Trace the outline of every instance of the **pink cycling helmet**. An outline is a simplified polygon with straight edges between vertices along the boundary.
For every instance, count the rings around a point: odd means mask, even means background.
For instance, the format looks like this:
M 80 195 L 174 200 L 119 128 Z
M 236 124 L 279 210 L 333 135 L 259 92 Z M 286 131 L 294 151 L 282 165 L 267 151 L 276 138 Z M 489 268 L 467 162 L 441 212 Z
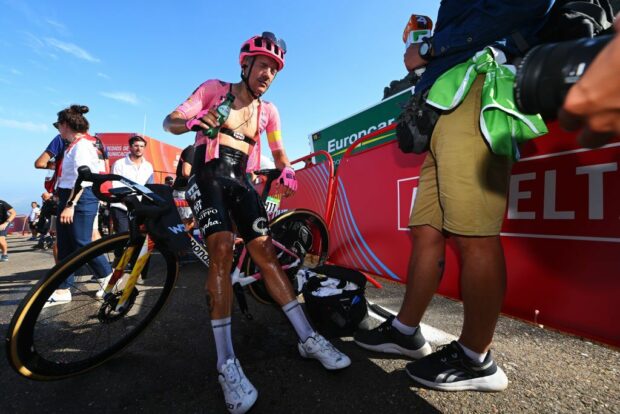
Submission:
M 240 50 L 239 61 L 242 66 L 245 56 L 251 56 L 262 55 L 270 57 L 276 61 L 278 66 L 278 71 L 283 69 L 285 62 L 286 44 L 282 39 L 278 39 L 272 32 L 264 32 L 259 36 L 255 36 L 244 42 Z

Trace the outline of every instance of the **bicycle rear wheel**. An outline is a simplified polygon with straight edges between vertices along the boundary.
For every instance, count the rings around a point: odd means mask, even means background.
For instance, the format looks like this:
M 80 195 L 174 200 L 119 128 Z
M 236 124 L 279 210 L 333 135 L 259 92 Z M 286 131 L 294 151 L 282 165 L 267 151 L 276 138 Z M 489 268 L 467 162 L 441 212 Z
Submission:
M 121 350 L 141 333 L 162 308 L 171 292 L 178 273 L 177 263 L 173 254 L 166 251 L 153 250 L 148 263 L 132 292 L 127 309 L 120 312 L 113 311 L 130 273 L 125 274 L 117 283 L 112 293 L 104 299 L 95 296 L 100 287 L 99 282 L 91 280 L 92 274 L 87 263 L 101 254 L 112 264 L 115 250 L 124 250 L 129 238 L 127 232 L 103 238 L 79 250 L 51 269 L 47 275 L 38 282 L 21 303 L 12 319 L 7 336 L 7 356 L 12 367 L 19 373 L 27 378 L 39 380 L 52 380 L 74 375 L 96 367 Z M 45 307 L 47 300 L 53 293 L 73 272 L 76 276 L 71 286 L 72 299 L 68 303 Z
M 285 270 L 286 274 L 295 288 L 294 278 L 299 268 L 304 265 L 304 261 L 313 263 L 310 267 L 315 267 L 324 263 L 327 258 L 329 237 L 326 224 L 322 218 L 311 210 L 301 209 L 296 209 L 283 214 L 275 218 L 270 224 L 273 239 L 277 241 L 296 254 L 300 259 L 300 263 Z M 264 282 L 262 279 L 248 285 L 248 289 L 254 298 L 263 304 L 276 304 L 268 292 Z M 281 266 L 290 265 L 296 259 L 275 247 Z M 248 255 L 244 267 L 246 275 L 255 273 L 259 270 Z M 296 294 L 301 293 L 296 290 Z

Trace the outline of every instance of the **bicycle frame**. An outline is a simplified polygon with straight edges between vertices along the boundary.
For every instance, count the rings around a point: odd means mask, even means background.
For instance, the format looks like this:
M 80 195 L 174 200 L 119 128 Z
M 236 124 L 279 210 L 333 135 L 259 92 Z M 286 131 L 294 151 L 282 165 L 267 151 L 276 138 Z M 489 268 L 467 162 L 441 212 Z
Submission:
M 124 288 L 115 310 L 120 313 L 125 310 L 133 290 L 152 252 L 153 246 L 147 234 L 145 238 L 139 252 L 131 273 L 125 282 Z M 241 269 L 246 257 L 248 253 L 247 247 L 241 238 L 235 237 L 235 246 L 243 245 L 242 249 L 231 274 L 231 283 L 234 285 L 238 283 L 242 288 L 263 278 L 260 272 L 247 275 Z M 135 250 L 139 246 L 128 245 L 114 269 L 113 274 L 105 288 L 103 298 L 106 299 L 116 284 L 122 277 L 126 268 L 135 252 Z M 201 263 L 207 267 L 209 266 L 209 256 L 202 242 L 194 235 L 190 232 L 186 233 L 190 240 L 192 253 L 198 258 Z M 291 263 L 282 266 L 283 271 L 300 265 L 301 259 L 298 255 L 276 240 L 272 240 L 273 245 L 283 253 L 288 255 L 294 259 Z

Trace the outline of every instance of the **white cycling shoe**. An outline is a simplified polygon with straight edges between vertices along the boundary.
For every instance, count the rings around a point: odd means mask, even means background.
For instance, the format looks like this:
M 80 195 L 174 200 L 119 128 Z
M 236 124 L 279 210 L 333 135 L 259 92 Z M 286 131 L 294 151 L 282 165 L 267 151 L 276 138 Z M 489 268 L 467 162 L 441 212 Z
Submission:
M 349 357 L 337 349 L 326 339 L 321 335 L 315 332 L 304 343 L 298 342 L 298 349 L 301 357 L 317 359 L 327 370 L 336 370 L 348 367 L 352 363 Z
M 253 406 L 257 399 L 258 395 L 257 391 L 244 374 L 237 358 L 227 360 L 220 369 L 218 379 L 222 388 L 226 405 L 230 413 L 235 414 L 241 414 L 245 413 Z

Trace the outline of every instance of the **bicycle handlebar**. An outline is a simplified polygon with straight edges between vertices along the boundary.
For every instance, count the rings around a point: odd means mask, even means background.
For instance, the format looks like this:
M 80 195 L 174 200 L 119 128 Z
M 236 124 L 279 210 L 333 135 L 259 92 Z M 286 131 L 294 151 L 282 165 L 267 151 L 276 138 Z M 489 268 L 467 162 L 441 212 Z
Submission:
M 259 175 L 266 177 L 266 181 L 261 198 L 264 202 L 270 190 L 272 182 L 277 179 L 281 175 L 281 170 L 275 168 L 273 169 L 261 169 L 253 172 L 254 174 Z
M 84 181 L 93 183 L 92 188 L 93 192 L 98 199 L 111 203 L 118 203 L 122 202 L 130 195 L 138 195 L 142 196 L 156 205 L 161 206 L 166 202 L 163 199 L 148 188 L 119 175 L 113 174 L 101 174 L 93 173 L 88 166 L 80 166 L 78 169 L 78 176 L 74 188 L 73 196 L 71 200 L 73 202 L 77 194 L 81 190 L 81 185 Z M 106 195 L 101 192 L 101 185 L 108 181 L 118 181 L 126 186 L 118 189 L 110 189 L 110 195 Z M 128 186 L 129 191 L 125 190 Z M 117 195 L 113 192 L 116 190 Z

